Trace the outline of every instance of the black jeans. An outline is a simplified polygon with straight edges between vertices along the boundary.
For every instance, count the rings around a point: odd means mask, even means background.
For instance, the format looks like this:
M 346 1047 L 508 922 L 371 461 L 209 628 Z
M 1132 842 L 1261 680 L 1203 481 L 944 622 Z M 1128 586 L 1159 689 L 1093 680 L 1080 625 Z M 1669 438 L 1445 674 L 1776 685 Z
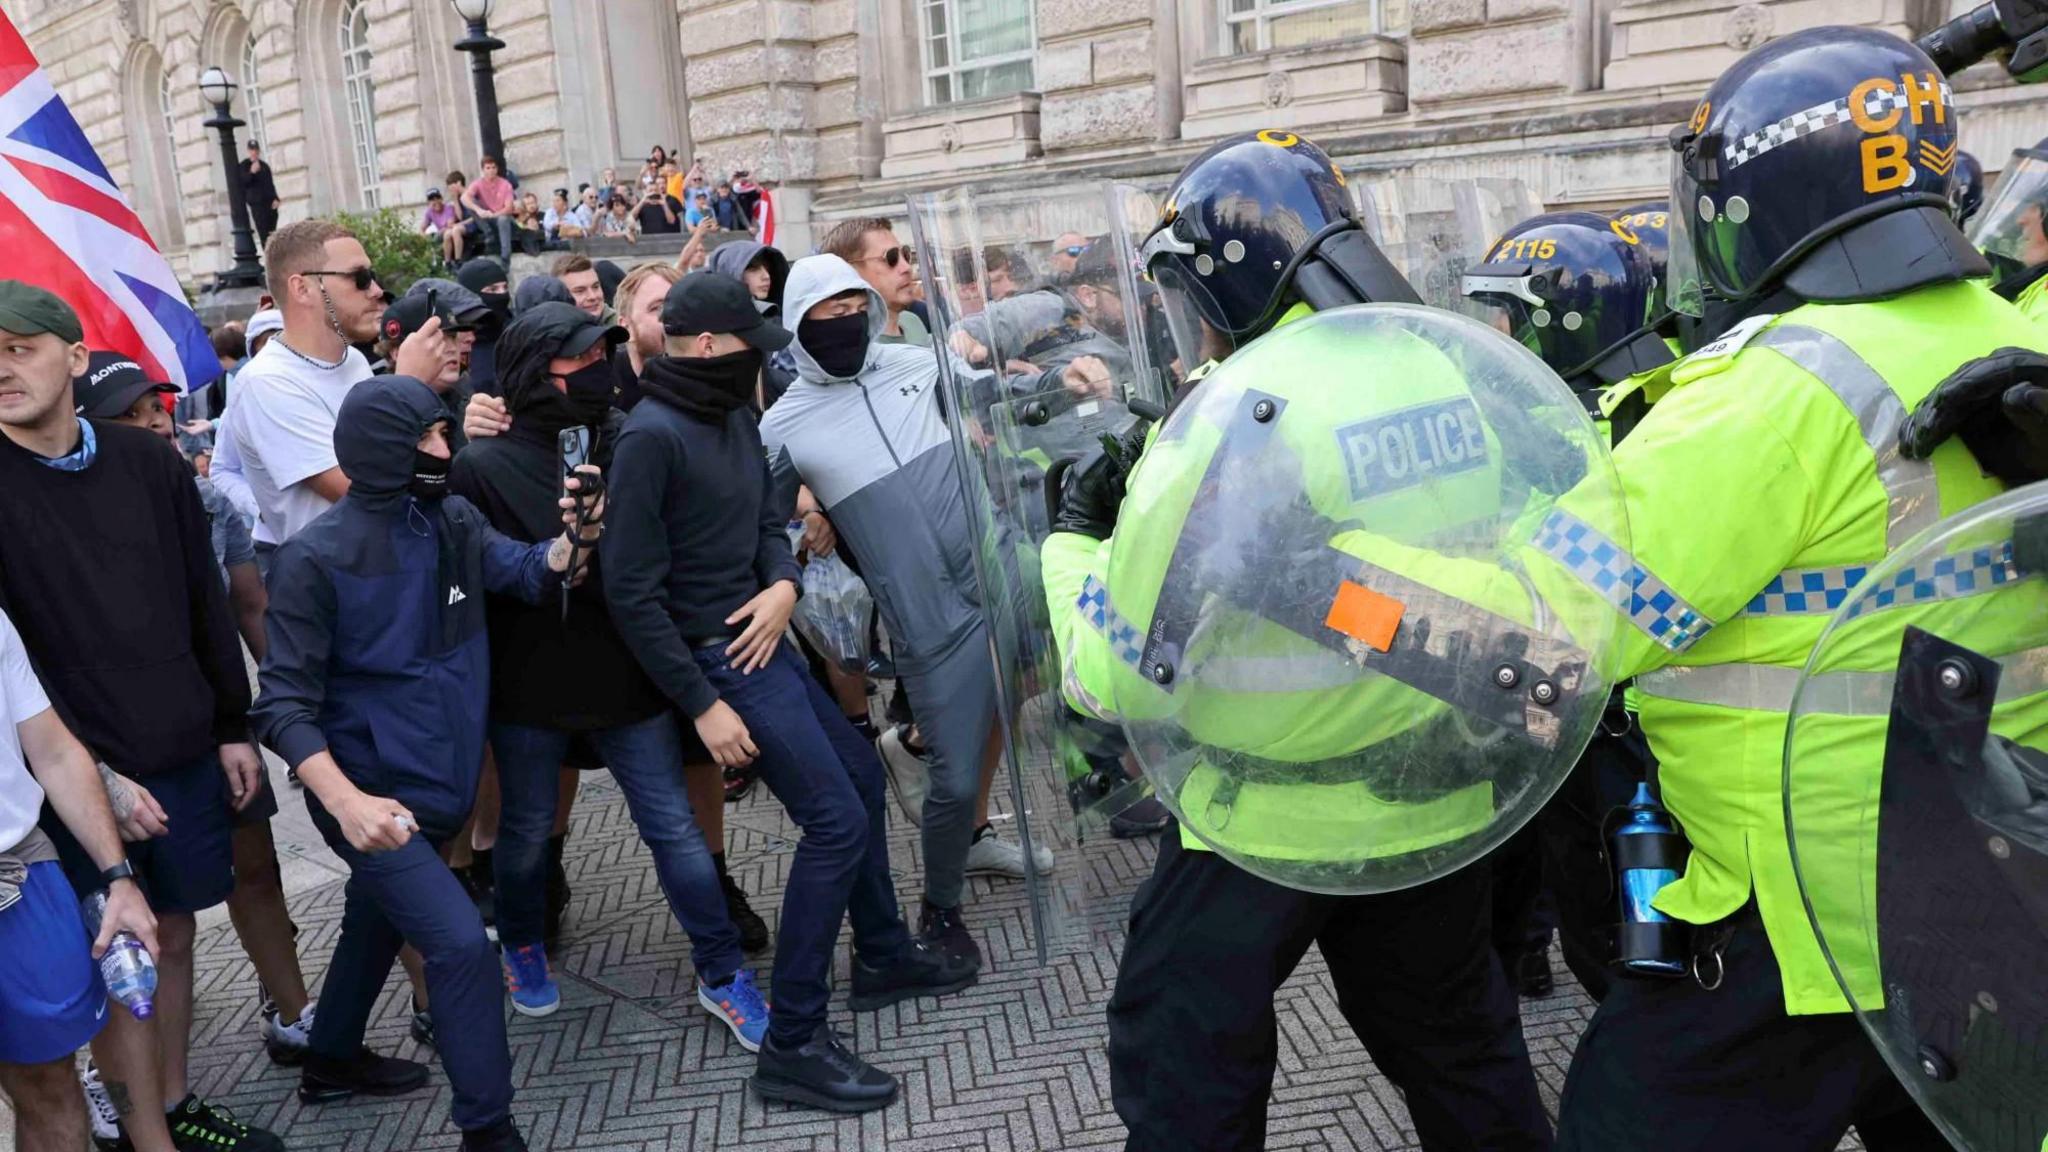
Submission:
M 1126 1152 L 1253 1152 L 1264 1147 L 1267 1106 L 1277 1059 L 1276 993 L 1312 943 L 1322 948 L 1336 988 L 1339 1008 L 1379 1069 L 1404 1093 L 1422 1146 L 1430 1152 L 1514 1152 L 1549 1149 L 1550 1138 L 1512 994 L 1491 946 L 1488 870 L 1476 865 L 1415 889 L 1378 896 L 1335 897 L 1292 890 L 1255 877 L 1210 852 L 1183 849 L 1177 825 L 1165 831 L 1155 871 L 1134 897 L 1128 941 L 1108 1011 L 1111 1088 L 1115 1108 L 1129 1129 Z
M 1693 979 L 1618 978 L 1578 1044 L 1561 1100 L 1558 1152 L 1832 1152 L 1852 1123 L 1870 1152 L 1949 1152 L 1950 1146 L 1912 1103 L 1850 1013 L 1788 1017 L 1784 1008 L 1780 969 L 1752 907 L 1733 918 L 1734 934 L 1722 956 L 1723 980 L 1712 992 Z

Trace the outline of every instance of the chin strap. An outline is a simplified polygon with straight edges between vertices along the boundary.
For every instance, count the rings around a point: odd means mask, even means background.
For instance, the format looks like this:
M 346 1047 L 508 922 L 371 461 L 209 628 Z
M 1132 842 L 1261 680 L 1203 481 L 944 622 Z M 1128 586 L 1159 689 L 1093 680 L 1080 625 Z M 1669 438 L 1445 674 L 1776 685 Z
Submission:
M 1317 312 L 1362 303 L 1392 303 L 1423 304 L 1422 299 L 1397 268 L 1362 229 L 1352 227 L 1323 238 L 1295 272 L 1292 286 L 1301 299 Z

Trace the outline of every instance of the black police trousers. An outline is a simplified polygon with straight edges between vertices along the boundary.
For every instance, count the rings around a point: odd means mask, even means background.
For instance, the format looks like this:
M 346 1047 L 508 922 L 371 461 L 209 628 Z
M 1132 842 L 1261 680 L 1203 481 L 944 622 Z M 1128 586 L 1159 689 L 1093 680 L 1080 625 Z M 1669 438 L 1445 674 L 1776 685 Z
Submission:
M 1784 1009 L 1780 969 L 1753 905 L 1701 936 L 1728 939 L 1718 965 L 1725 974 L 1712 992 L 1690 977 L 1674 979 L 1617 978 L 1579 1042 L 1562 1096 L 1557 1148 L 1568 1152 L 1833 1152 L 1852 1123 L 1869 1152 L 1950 1152 L 1950 1146 L 1918 1110 L 1849 1013 L 1789 1017 Z M 1715 963 L 1703 957 L 1704 970 L 1711 976 Z
M 1267 1110 L 1278 1054 L 1275 995 L 1312 943 L 1320 947 L 1331 971 L 1340 1010 L 1378 1068 L 1404 1095 L 1422 1146 L 1429 1152 L 1518 1152 L 1549 1149 L 1551 1139 L 1517 1014 L 1517 1004 L 1490 944 L 1489 872 L 1477 865 L 1415 889 L 1380 896 L 1338 897 L 1299 892 L 1258 878 L 1210 852 L 1183 850 L 1177 826 L 1168 826 L 1154 872 L 1133 898 L 1127 943 L 1107 1013 L 1112 1102 L 1129 1130 L 1126 1152 L 1254 1152 L 1265 1145 Z
M 1523 835 L 1533 834 L 1540 851 L 1542 881 L 1554 906 L 1564 961 L 1587 993 L 1597 1002 L 1604 999 L 1612 980 L 1615 929 L 1620 913 L 1603 823 L 1611 811 L 1630 803 L 1637 785 L 1646 779 L 1654 758 L 1638 722 L 1623 706 L 1620 690 L 1616 690 L 1596 734 L 1567 779 Z M 1513 897 L 1513 887 L 1496 888 L 1495 901 Z M 1502 882 L 1496 865 L 1496 883 Z

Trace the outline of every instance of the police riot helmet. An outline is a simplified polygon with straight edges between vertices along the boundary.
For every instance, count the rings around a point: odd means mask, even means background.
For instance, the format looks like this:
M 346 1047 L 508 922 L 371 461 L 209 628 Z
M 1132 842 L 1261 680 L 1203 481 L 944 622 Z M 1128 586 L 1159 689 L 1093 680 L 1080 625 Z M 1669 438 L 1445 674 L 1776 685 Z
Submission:
M 1982 206 L 1984 195 L 1984 172 L 1981 164 L 1972 153 L 1962 151 L 1958 153 L 1950 187 L 1950 196 L 1954 218 L 1959 226 L 1967 228 L 1970 220 Z
M 1534 351 L 1569 383 L 1585 375 L 1651 329 L 1658 317 L 1656 276 L 1641 239 L 1610 218 L 1593 212 L 1568 211 L 1540 214 L 1509 229 L 1489 250 L 1484 263 L 1467 271 L 1462 282 L 1464 296 L 1490 310 L 1489 320 Z M 1618 380 L 1636 369 L 1599 374 Z M 1667 348 L 1656 362 L 1669 359 Z
M 1950 216 L 1949 188 L 1957 162 L 1957 114 L 1948 82 L 1923 51 L 1905 40 L 1871 29 L 1821 26 L 1771 41 L 1744 56 L 1712 85 L 1686 124 L 1672 131 L 1671 303 L 1678 310 L 1700 316 L 1708 294 L 1743 302 L 1784 286 L 1803 299 L 1835 302 L 1882 297 L 1940 279 L 1983 274 L 1982 260 L 1969 253 Z
M 1266 130 L 1225 139 L 1192 161 L 1172 185 L 1158 221 L 1138 251 L 1145 275 L 1160 288 L 1176 344 L 1188 364 L 1217 358 L 1267 331 L 1297 299 L 1319 309 L 1372 300 L 1416 302 L 1413 291 L 1372 243 L 1358 221 L 1343 175 L 1320 147 L 1294 133 Z
M 2041 276 L 2043 267 L 2048 265 L 2048 146 L 2048 139 L 2033 147 L 2016 150 L 2010 157 L 1987 201 L 1969 225 L 1969 239 L 1992 263 L 1999 292 L 2011 298 Z
M 1629 206 L 1613 213 L 1610 227 L 1625 238 L 1633 237 L 1643 254 L 1649 258 L 1660 286 L 1665 283 L 1670 246 L 1669 201 L 1653 200 Z

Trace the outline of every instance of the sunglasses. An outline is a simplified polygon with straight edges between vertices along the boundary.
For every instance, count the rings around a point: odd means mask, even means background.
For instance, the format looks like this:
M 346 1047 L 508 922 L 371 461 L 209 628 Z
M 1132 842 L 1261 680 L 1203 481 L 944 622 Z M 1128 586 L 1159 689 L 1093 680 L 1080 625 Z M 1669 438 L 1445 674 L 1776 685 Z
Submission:
M 335 276 L 349 278 L 358 291 L 366 291 L 379 280 L 373 269 L 366 265 L 349 271 L 315 270 L 305 272 L 301 275 L 316 277 Z
M 1067 255 L 1077 258 L 1086 251 L 1086 245 L 1077 245 L 1075 246 L 1068 246 L 1060 250 Z
M 882 261 L 888 267 L 893 269 L 904 263 L 914 263 L 915 259 L 914 249 L 908 245 L 901 245 L 891 248 L 877 256 L 863 258 L 861 262 Z

